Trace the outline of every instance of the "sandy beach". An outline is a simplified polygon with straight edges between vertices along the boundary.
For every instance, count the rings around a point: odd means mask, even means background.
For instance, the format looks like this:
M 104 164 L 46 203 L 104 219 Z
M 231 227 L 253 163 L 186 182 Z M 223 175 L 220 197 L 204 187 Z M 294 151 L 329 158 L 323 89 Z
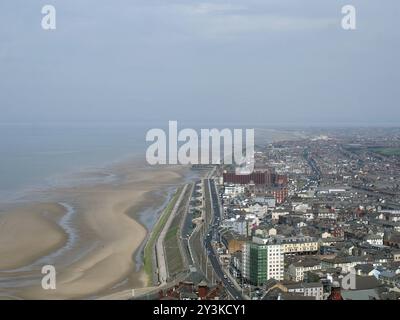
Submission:
M 174 188 L 180 184 L 185 173 L 188 169 L 181 166 L 169 167 L 149 167 L 143 164 L 120 164 L 114 168 L 115 174 L 120 178 L 118 182 L 102 184 L 88 187 L 72 187 L 53 190 L 54 203 L 37 203 L 23 206 L 1 214 L 0 219 L 0 297 L 16 299 L 76 299 L 97 298 L 123 289 L 140 288 L 146 285 L 147 280 L 144 272 L 135 270 L 134 254 L 145 238 L 147 233 L 146 229 L 138 220 L 137 214 L 146 208 L 155 208 L 165 202 L 165 188 Z M 46 264 L 54 265 L 56 269 L 56 290 L 43 290 L 41 286 L 41 267 Z M 74 230 L 74 243 L 67 244 L 72 235 L 60 224 L 60 220 L 67 214 L 67 210 L 59 203 L 67 203 L 74 207 L 75 212 L 68 223 L 69 229 Z
M 9 269 L 16 269 L 24 266 L 30 262 L 37 259 L 42 256 L 47 254 L 61 246 L 65 243 L 67 239 L 66 235 L 56 221 L 65 213 L 64 208 L 60 205 L 51 203 L 45 204 L 37 204 L 17 209 L 12 210 L 6 214 L 0 216 L 0 270 Z

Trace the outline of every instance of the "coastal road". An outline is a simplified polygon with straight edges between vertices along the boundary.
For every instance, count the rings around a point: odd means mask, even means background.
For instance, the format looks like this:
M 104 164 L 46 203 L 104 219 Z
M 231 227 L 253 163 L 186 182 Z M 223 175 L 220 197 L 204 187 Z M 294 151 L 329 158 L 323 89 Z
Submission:
M 229 293 L 233 299 L 238 300 L 244 300 L 240 290 L 237 289 L 222 268 L 219 262 L 218 257 L 213 248 L 212 243 L 213 238 L 217 238 L 218 234 L 217 230 L 220 223 L 223 217 L 222 216 L 221 208 L 219 203 L 218 194 L 215 185 L 214 180 L 210 179 L 204 180 L 208 185 L 208 189 L 210 194 L 208 195 L 211 202 L 212 220 L 209 228 L 204 240 L 204 244 L 206 248 L 209 260 L 215 272 L 218 277 L 223 283 L 225 288 Z
M 188 204 L 186 208 L 184 209 L 186 210 L 183 221 L 181 227 L 181 236 L 182 242 L 189 267 L 193 266 L 194 262 L 190 248 L 189 241 L 190 235 L 192 234 L 193 230 L 193 215 L 191 211 L 192 206 L 190 204 L 192 197 L 196 194 L 195 185 L 193 182 L 190 195 L 188 200 Z

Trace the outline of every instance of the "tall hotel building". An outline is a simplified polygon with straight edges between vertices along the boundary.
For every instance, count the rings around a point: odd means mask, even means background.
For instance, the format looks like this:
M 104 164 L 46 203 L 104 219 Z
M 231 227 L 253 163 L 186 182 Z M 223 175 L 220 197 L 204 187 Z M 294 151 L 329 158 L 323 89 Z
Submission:
M 258 286 L 263 285 L 267 280 L 272 279 L 278 280 L 279 281 L 284 279 L 284 253 L 281 244 L 275 243 L 269 239 L 263 239 L 254 237 L 252 242 L 248 242 L 243 245 L 242 271 L 243 276 L 250 284 Z

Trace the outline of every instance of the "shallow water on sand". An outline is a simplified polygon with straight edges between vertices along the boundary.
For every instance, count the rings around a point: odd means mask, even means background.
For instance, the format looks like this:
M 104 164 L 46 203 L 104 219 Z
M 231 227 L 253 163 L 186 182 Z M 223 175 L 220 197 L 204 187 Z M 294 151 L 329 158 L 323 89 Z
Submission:
M 44 189 L 70 184 L 78 184 L 84 182 L 93 183 L 114 178 L 105 171 L 102 175 L 91 174 L 98 169 L 116 161 L 132 155 L 141 155 L 144 160 L 146 127 L 138 124 L 32 124 L 0 124 L 0 205 L 17 201 L 23 201 L 27 194 L 37 193 Z

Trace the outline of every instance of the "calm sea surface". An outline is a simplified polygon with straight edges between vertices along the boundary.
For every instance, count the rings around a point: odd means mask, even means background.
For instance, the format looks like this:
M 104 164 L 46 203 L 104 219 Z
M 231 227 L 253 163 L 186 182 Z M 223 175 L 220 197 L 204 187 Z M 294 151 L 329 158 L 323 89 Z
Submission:
M 145 137 L 148 127 L 138 124 L 52 124 L 0 124 L 0 203 L 11 202 L 30 190 L 37 188 L 55 187 L 59 183 L 68 181 L 67 175 L 100 167 L 133 155 L 144 154 L 146 146 Z

